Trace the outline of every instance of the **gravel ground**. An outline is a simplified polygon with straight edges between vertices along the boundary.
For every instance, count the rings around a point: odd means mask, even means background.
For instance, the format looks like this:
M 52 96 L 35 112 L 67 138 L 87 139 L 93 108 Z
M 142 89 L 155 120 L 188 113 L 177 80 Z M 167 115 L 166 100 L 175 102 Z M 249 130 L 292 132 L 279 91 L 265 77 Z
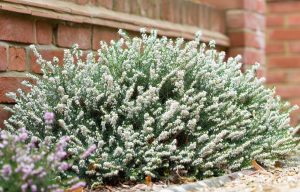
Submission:
M 125 185 L 121 185 L 116 187 L 104 186 L 92 192 L 148 192 L 152 191 L 167 192 L 300 192 L 300 172 L 299 157 L 296 158 L 297 162 L 299 162 L 295 164 L 291 163 L 285 165 L 287 166 L 283 168 L 272 168 L 267 171 L 261 167 L 254 166 L 257 170 L 247 170 L 227 175 L 220 177 L 212 178 L 196 182 L 180 185 L 172 185 L 168 186 L 163 182 L 157 183 L 153 183 L 149 186 L 145 184 L 138 184 L 134 186 Z
M 293 192 L 300 191 L 300 167 L 293 167 L 291 168 L 287 168 L 279 169 L 279 168 L 269 171 L 256 171 L 253 173 L 248 175 L 244 175 L 232 181 L 226 183 L 221 187 L 203 187 L 202 189 L 190 190 L 192 192 L 221 192 L 279 192 L 288 192 L 286 191 Z

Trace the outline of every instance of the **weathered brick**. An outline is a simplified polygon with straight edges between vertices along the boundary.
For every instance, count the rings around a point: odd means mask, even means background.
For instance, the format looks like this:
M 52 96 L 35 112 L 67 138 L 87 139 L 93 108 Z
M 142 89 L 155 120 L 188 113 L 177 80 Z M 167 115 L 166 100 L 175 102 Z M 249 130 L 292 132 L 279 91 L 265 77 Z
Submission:
M 271 84 L 277 83 L 281 83 L 285 82 L 287 78 L 287 74 L 285 72 L 281 71 L 278 71 L 274 72 L 267 72 L 266 79 L 266 83 Z
M 61 47 L 70 47 L 74 44 L 77 43 L 81 49 L 90 49 L 91 47 L 91 27 L 75 26 L 69 26 L 61 24 L 59 24 L 57 32 L 57 37 L 56 35 L 57 41 L 57 45 Z
M 271 54 L 282 53 L 282 55 L 285 51 L 285 47 L 283 42 L 274 43 L 270 42 L 266 45 L 266 52 L 267 54 Z
M 139 6 L 138 1 L 140 0 L 130 0 L 130 3 L 128 4 L 132 4 L 136 3 L 138 4 L 137 6 L 140 7 L 141 7 L 140 13 L 143 13 L 143 16 L 145 16 L 149 18 L 158 19 L 160 19 L 160 8 L 161 0 L 154 0 L 148 1 L 150 0 L 144 0 L 140 1 L 140 6 Z M 135 12 L 133 11 L 135 10 L 130 10 L 131 13 Z M 134 7 L 130 5 L 130 8 L 132 8 Z M 136 1 L 138 2 L 135 2 Z
M 234 56 L 238 55 L 238 54 L 242 56 L 242 60 L 243 64 L 250 65 L 252 65 L 258 62 L 262 64 L 266 63 L 265 62 L 265 56 L 264 51 L 255 49 L 247 48 L 231 48 L 229 52 L 229 56 Z
M 53 31 L 52 30 L 52 25 L 50 23 L 43 21 L 37 21 L 36 24 L 36 35 L 37 43 L 40 44 L 51 44 L 52 42 Z
M 165 20 L 177 23 L 180 23 L 181 21 L 181 7 L 184 2 L 185 1 L 177 0 L 163 0 L 161 4 L 161 16 L 162 20 Z
M 260 13 L 262 13 L 262 14 L 266 12 L 266 4 L 265 0 L 256 0 L 256 9 L 255 10 Z
M 278 85 L 276 88 L 276 94 L 277 94 L 286 99 L 291 98 L 300 97 L 300 86 L 294 85 Z
M 26 79 L 26 80 L 30 80 L 31 79 L 20 77 L 0 77 L 0 103 L 15 103 L 15 101 L 10 98 L 8 98 L 5 94 L 8 92 L 14 92 L 19 88 L 21 88 L 25 90 L 25 91 L 29 91 L 27 90 L 29 89 L 21 85 L 21 82 Z
M 7 67 L 7 47 L 5 46 L 0 46 L 0 71 L 6 71 Z
M 100 48 L 100 41 L 103 41 L 110 42 L 110 40 L 117 39 L 119 37 L 117 33 L 117 29 L 106 27 L 94 27 L 93 30 L 93 44 L 92 48 L 95 50 Z
M 264 31 L 265 29 L 265 17 L 262 15 L 254 12 L 246 11 L 228 11 L 227 15 L 226 20 L 227 27 L 229 27 L 229 29 L 235 29 L 246 28 L 255 30 L 260 31 Z
M 273 13 L 287 13 L 296 12 L 300 11 L 300 2 L 298 1 L 280 1 L 276 2 L 277 1 L 268 3 L 268 12 Z
M 4 111 L 4 106 L 2 105 L 0 105 L 0 129 L 4 128 L 4 120 L 7 120 L 11 115 L 11 113 L 5 110 Z
M 288 51 L 291 53 L 300 53 L 300 41 L 294 41 L 296 42 L 292 41 L 294 42 L 288 42 Z
M 271 31 L 270 32 L 269 36 L 271 40 L 296 40 L 300 39 L 300 29 L 275 29 Z
M 291 126 L 294 126 L 295 127 L 299 124 L 300 120 L 300 111 L 298 108 L 298 110 L 291 112 L 290 117 L 290 122 Z M 289 101 L 292 102 L 296 102 L 295 104 L 293 103 L 294 105 L 298 103 L 300 101 L 294 101 L 292 100 L 296 100 L 298 99 L 293 99 Z M 300 134 L 300 133 L 298 130 L 297 134 Z M 298 106 L 300 106 L 299 103 Z
M 98 5 L 102 6 L 108 9 L 112 9 L 113 7 L 113 0 L 97 0 Z
M 290 84 L 299 84 L 300 82 L 300 74 L 299 76 L 300 71 L 299 69 L 297 70 L 293 70 L 293 72 L 289 72 L 287 76 L 287 82 Z
M 268 59 L 268 67 L 271 68 L 296 68 L 300 67 L 300 57 L 298 56 L 273 56 Z
M 225 12 L 217 10 L 213 10 L 212 14 L 210 30 L 219 32 L 224 33 L 225 33 L 226 29 L 225 22 L 226 15 L 225 17 Z
M 130 13 L 130 0 L 114 0 L 113 5 L 113 9 L 116 11 L 128 13 Z
M 55 50 L 43 49 L 38 49 L 39 53 L 42 55 L 43 59 L 50 61 L 52 61 L 54 56 L 58 58 L 59 60 L 59 64 L 62 65 L 63 61 L 63 54 L 64 54 L 63 50 L 59 49 Z M 40 65 L 36 63 L 36 59 L 37 59 L 33 53 L 31 51 L 30 54 L 30 68 L 31 72 L 32 72 L 36 73 L 41 74 L 41 70 Z
M 198 9 L 198 5 L 193 2 L 188 1 L 184 1 L 184 2 L 181 8 L 182 17 L 181 18 L 182 23 L 189 25 L 192 25 L 197 26 L 198 24 L 198 17 L 194 16 L 197 15 L 199 10 Z
M 300 24 L 300 14 L 295 14 L 291 15 L 288 15 L 287 20 L 287 24 L 290 26 L 299 26 Z
M 266 9 L 266 5 L 265 0 L 239 0 L 237 1 L 241 1 L 243 2 L 243 6 L 242 8 L 246 10 L 249 10 L 257 12 L 262 14 L 265 13 Z
M 247 32 L 243 31 L 239 32 L 239 31 L 237 32 L 229 32 L 229 36 L 231 44 L 231 46 L 236 47 L 248 47 L 261 48 L 265 48 L 265 38 L 263 33 L 253 32 Z
M 8 14 L 1 13 L 0 16 L 0 40 L 28 43 L 34 43 L 33 26 L 33 21 L 19 16 L 15 16 Z
M 26 65 L 26 53 L 24 48 L 14 47 L 9 47 L 9 59 L 8 70 L 13 71 L 25 71 Z
M 280 15 L 268 15 L 266 18 L 266 24 L 268 27 L 279 26 L 283 26 L 284 24 L 284 16 Z

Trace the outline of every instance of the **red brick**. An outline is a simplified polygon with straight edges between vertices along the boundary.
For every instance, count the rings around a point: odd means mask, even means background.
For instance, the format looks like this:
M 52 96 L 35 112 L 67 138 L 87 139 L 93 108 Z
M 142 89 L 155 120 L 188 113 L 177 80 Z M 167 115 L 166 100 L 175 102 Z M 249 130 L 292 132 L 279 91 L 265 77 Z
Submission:
M 5 110 L 4 111 L 4 106 L 0 106 L 0 129 L 3 128 L 4 128 L 4 120 L 7 120 L 11 115 L 11 113 Z
M 284 24 L 284 16 L 280 15 L 268 15 L 266 18 L 266 24 L 268 27 L 279 26 L 283 26 Z
M 198 25 L 198 17 L 194 15 L 197 15 L 199 11 L 198 8 L 197 4 L 196 4 L 193 2 L 188 1 L 184 1 L 184 2 L 181 9 L 182 13 L 181 21 L 183 24 L 192 25 Z M 213 15 L 213 11 L 211 14 Z
M 0 38 L 1 40 L 17 42 L 30 43 L 34 43 L 33 28 L 33 21 L 23 18 L 17 16 L 13 16 L 9 14 L 0 14 Z
M 256 9 L 255 10 L 260 13 L 265 13 L 266 11 L 266 4 L 265 0 L 256 0 Z
M 288 45 L 288 51 L 292 53 L 300 53 L 300 42 L 298 41 L 294 42 L 289 42 Z
M 236 0 L 224 1 L 208 0 L 201 0 L 201 3 L 204 3 L 217 8 L 228 9 L 232 9 L 243 8 L 244 6 L 244 0 Z
M 267 84 L 282 83 L 286 81 L 287 76 L 285 72 L 280 71 L 278 72 L 267 72 L 266 78 L 266 82 Z
M 156 19 L 160 19 L 160 13 L 161 15 L 160 6 L 161 0 L 153 0 L 149 1 L 149 0 L 141 0 L 139 5 L 139 0 L 129 0 L 130 9 L 130 13 L 135 13 L 137 8 L 141 10 L 138 12 L 140 12 L 142 16 L 147 16 L 145 17 Z M 137 6 L 133 6 L 130 4 L 137 4 Z M 198 24 L 196 21 L 196 25 Z M 197 12 L 196 13 L 197 15 Z
M 289 98 L 291 98 L 300 97 L 300 86 L 292 85 L 294 86 L 284 85 L 278 85 L 276 88 L 276 94 L 277 94 L 286 99 Z
M 285 51 L 284 43 L 280 43 L 282 42 L 278 43 L 267 43 L 266 48 L 266 52 L 267 54 L 280 53 L 284 53 Z
M 257 0 L 242 0 L 244 4 L 243 8 L 246 10 L 255 10 L 257 7 Z
M 252 29 L 260 31 L 264 31 L 265 29 L 265 17 L 262 15 L 254 12 L 246 11 L 229 11 L 227 15 L 226 20 L 227 26 L 231 29 L 238 29 L 245 28 Z
M 15 101 L 9 98 L 5 95 L 8 92 L 14 92 L 19 88 L 21 88 L 25 90 L 26 91 L 28 91 L 28 87 L 26 90 L 26 87 L 22 86 L 21 83 L 24 80 L 29 80 L 31 79 L 20 77 L 0 77 L 0 103 L 15 103 Z
M 7 47 L 5 46 L 0 46 L 0 71 L 6 71 L 7 67 Z
M 300 57 L 298 56 L 273 56 L 275 57 L 270 57 L 268 60 L 268 67 L 271 68 L 296 68 L 300 67 Z
M 52 29 L 52 25 L 44 21 L 37 21 L 36 24 L 36 32 L 37 38 L 36 36 L 37 42 L 37 43 L 42 44 L 51 44 L 52 42 L 52 38 L 53 34 Z
M 201 3 L 205 3 L 211 5 L 211 6 L 223 9 L 242 9 L 254 11 L 261 13 L 264 13 L 266 10 L 266 5 L 264 0 L 234 0 L 226 1 L 218 0 L 220 1 L 214 0 L 201 0 Z
M 267 76 L 265 75 L 266 71 L 261 65 L 259 69 L 257 69 L 256 74 L 257 77 L 260 78 Z
M 221 12 L 218 10 L 213 10 L 212 15 L 210 30 L 219 32 L 224 33 L 225 33 L 226 29 L 225 25 L 225 21 L 226 15 L 225 17 L 225 12 Z
M 229 32 L 229 36 L 231 44 L 231 46 L 236 47 L 249 47 L 260 48 L 264 48 L 265 46 L 265 40 L 264 35 L 263 33 L 247 32 Z
M 299 27 L 300 23 L 300 14 L 296 14 L 298 15 L 289 15 L 287 18 L 287 24 L 290 26 L 294 26 L 298 25 Z
M 161 2 L 161 16 L 162 20 L 165 20 L 177 23 L 180 23 L 181 19 L 181 8 L 183 1 L 179 0 L 165 0 Z
M 300 82 L 300 74 L 299 76 L 300 72 L 298 69 L 298 71 L 294 71 L 289 73 L 287 77 L 289 77 L 287 79 L 288 83 L 293 84 L 291 83 L 299 84 Z
M 113 6 L 113 10 L 121 12 L 130 13 L 130 0 L 114 0 Z
M 294 127 L 298 125 L 299 123 L 300 117 L 299 119 L 300 115 L 300 111 L 298 108 L 298 110 L 291 112 L 290 117 L 290 122 L 291 126 L 295 126 Z M 294 99 L 290 100 L 291 104 L 293 102 L 297 103 L 300 101 L 295 101 L 298 99 Z M 296 134 L 299 134 L 299 130 L 298 133 Z M 300 106 L 299 103 L 298 106 Z M 292 104 L 295 105 L 297 104 Z
M 92 48 L 95 50 L 100 48 L 100 41 L 104 41 L 109 42 L 114 39 L 117 39 L 119 36 L 117 32 L 117 29 L 106 27 L 94 27 L 93 30 L 93 44 Z
M 74 44 L 77 43 L 81 49 L 90 49 L 91 47 L 91 28 L 89 27 L 70 26 L 59 24 L 57 32 L 57 45 L 61 47 L 70 47 Z
M 9 48 L 9 59 L 8 70 L 13 71 L 25 71 L 26 59 L 26 55 L 25 50 L 24 48 L 10 47 Z
M 43 59 L 47 60 L 48 61 L 52 61 L 54 56 L 58 58 L 59 60 L 59 64 L 62 65 L 63 61 L 63 54 L 64 54 L 63 50 L 38 50 L 41 55 L 42 55 Z M 41 73 L 41 69 L 39 64 L 36 63 L 36 59 L 37 59 L 33 53 L 31 51 L 30 53 L 30 69 L 32 72 L 40 74 Z
M 98 4 L 99 5 L 104 7 L 108 9 L 112 9 L 113 7 L 113 0 L 97 0 Z
M 242 60 L 243 64 L 250 65 L 255 64 L 257 62 L 264 64 L 265 62 L 265 55 L 263 51 L 254 49 L 242 48 L 234 48 L 229 50 L 229 56 L 233 56 L 233 57 L 239 54 L 240 55 L 242 56 Z
M 300 2 L 294 1 L 282 1 L 278 2 L 272 2 L 268 3 L 268 12 L 271 13 L 287 13 L 296 12 L 300 11 Z
M 272 32 L 271 30 L 269 35 L 270 39 L 275 40 L 296 40 L 300 39 L 300 29 L 274 29 Z

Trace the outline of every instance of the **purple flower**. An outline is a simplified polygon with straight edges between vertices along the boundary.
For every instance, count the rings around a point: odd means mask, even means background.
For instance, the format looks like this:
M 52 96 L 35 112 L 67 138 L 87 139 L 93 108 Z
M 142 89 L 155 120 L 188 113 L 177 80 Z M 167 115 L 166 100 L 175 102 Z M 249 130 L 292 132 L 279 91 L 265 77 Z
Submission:
M 55 154 L 55 155 L 54 159 L 56 159 L 60 161 L 61 160 L 65 157 L 66 157 L 67 153 L 62 149 L 63 150 L 58 150 Z
M 71 191 L 77 189 L 81 187 L 85 187 L 86 183 L 84 182 L 79 182 L 75 184 L 69 189 Z
M 70 165 L 68 163 L 64 162 L 62 162 L 59 167 L 60 170 L 65 171 L 70 168 Z
M 54 113 L 52 112 L 45 112 L 44 117 L 45 123 L 48 124 L 52 124 L 54 121 Z
M 21 188 L 22 192 L 26 192 L 27 188 L 28 188 L 28 184 L 27 183 L 23 183 L 25 184 L 22 184 Z
M 1 172 L 3 177 L 7 177 L 11 175 L 12 171 L 11 166 L 8 164 L 7 164 L 2 167 L 2 171 Z
M 19 133 L 16 137 L 15 135 L 15 141 L 19 142 L 18 141 L 24 142 L 28 137 L 28 134 L 26 129 L 25 128 L 21 128 L 20 130 L 19 128 Z
M 81 156 L 82 159 L 84 159 L 91 155 L 96 149 L 96 145 L 94 144 L 88 148 Z
M 35 185 L 31 185 L 31 192 L 37 192 L 37 186 Z

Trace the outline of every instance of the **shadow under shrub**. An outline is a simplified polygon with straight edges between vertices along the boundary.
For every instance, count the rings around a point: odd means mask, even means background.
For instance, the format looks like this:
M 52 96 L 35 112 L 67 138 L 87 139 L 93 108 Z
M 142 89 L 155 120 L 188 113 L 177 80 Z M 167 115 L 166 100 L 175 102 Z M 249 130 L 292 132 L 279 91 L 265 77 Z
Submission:
M 256 64 L 244 73 L 240 71 L 241 66 L 240 57 L 230 58 L 224 62 L 225 53 L 214 50 L 214 41 L 210 42 L 209 49 L 199 42 L 199 34 L 193 41 L 185 42 L 180 38 L 174 41 L 165 37 L 158 38 L 155 30 L 148 35 L 143 30 L 140 38 L 130 38 L 121 30 L 121 37 L 118 41 L 113 41 L 108 45 L 102 41 L 96 57 L 90 52 L 83 61 L 81 52 L 77 46 L 64 52 L 64 66 L 59 66 L 57 57 L 50 61 L 46 61 L 34 50 L 44 75 L 40 78 L 29 75 L 36 80 L 36 85 L 24 84 L 31 87 L 31 92 L 25 95 L 20 89 L 18 95 L 12 93 L 8 94 L 18 102 L 10 111 L 14 114 L 5 124 L 11 130 L 24 126 L 31 128 L 32 134 L 42 139 L 46 136 L 53 136 L 57 138 L 67 135 L 71 137 L 69 153 L 77 155 L 82 153 L 85 147 L 95 144 L 97 148 L 93 154 L 73 167 L 81 177 L 85 177 L 93 183 L 129 180 L 143 180 L 146 174 L 158 179 L 175 174 L 194 176 L 198 178 L 222 174 L 227 171 L 234 171 L 249 167 L 252 159 L 257 159 L 268 165 L 297 149 L 297 139 L 291 135 L 292 128 L 289 124 L 289 113 L 293 110 L 288 103 L 281 102 L 279 97 L 274 95 L 274 91 L 262 86 L 263 80 L 255 77 Z M 44 127 L 43 115 L 47 110 L 55 113 L 56 119 L 51 129 L 34 129 L 38 127 Z

